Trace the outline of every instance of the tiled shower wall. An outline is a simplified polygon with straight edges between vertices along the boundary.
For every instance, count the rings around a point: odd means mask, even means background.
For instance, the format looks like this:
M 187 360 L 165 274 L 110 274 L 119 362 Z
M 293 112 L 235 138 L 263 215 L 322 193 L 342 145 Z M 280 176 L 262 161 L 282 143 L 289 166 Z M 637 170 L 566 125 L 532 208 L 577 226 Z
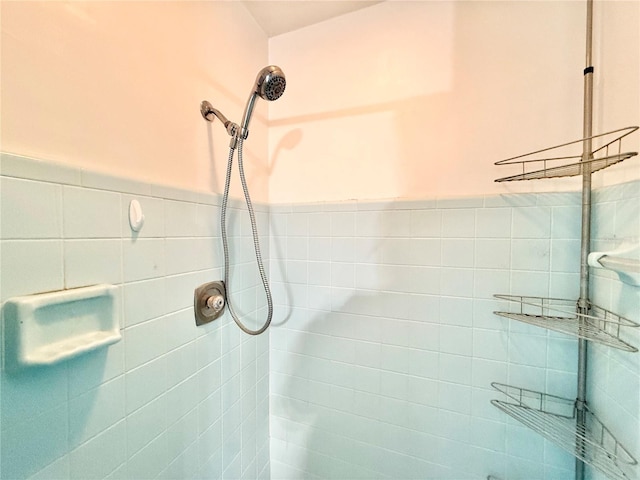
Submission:
M 590 403 L 599 419 L 605 423 L 616 437 L 638 460 L 640 456 L 640 355 L 593 344 L 590 348 L 588 371 L 588 390 Z M 640 181 L 595 190 L 594 201 L 592 251 L 611 251 L 623 246 L 640 242 Z M 592 269 L 591 285 L 592 299 L 597 305 L 610 310 L 640 324 L 640 288 L 621 281 L 615 273 L 602 269 Z M 621 331 L 622 338 L 636 347 L 640 347 L 640 328 L 626 328 Z M 640 469 L 637 464 L 629 473 L 629 478 L 640 478 Z M 600 479 L 605 477 L 595 474 L 589 478 Z
M 365 202 L 271 206 L 272 276 L 282 318 L 271 331 L 271 446 L 273 478 L 378 478 L 485 479 L 489 473 L 500 478 L 564 479 L 573 477 L 574 458 L 511 420 L 490 404 L 492 398 L 502 398 L 491 386 L 491 381 L 576 398 L 577 340 L 562 335 L 498 317 L 492 311 L 507 307 L 491 297 L 496 293 L 577 298 L 579 282 L 580 193 L 556 193 L 413 201 Z
M 0 381 L 1 419 L 1 479 L 171 478 L 269 478 L 268 415 L 268 384 L 269 336 L 250 337 L 241 333 L 228 316 L 206 326 L 196 328 L 192 309 L 193 289 L 203 282 L 222 279 L 222 259 L 219 229 L 219 197 L 145 184 L 3 154 L 1 184 L 1 301 L 20 295 L 106 283 L 120 286 L 123 341 L 55 366 L 2 373 Z M 253 246 L 245 219 L 234 208 L 229 212 L 233 269 L 232 278 L 239 310 L 251 316 L 264 315 L 264 300 L 260 296 L 252 266 Z M 134 197 L 141 202 L 146 223 L 138 235 L 128 225 L 128 204 Z M 259 206 L 258 218 L 265 232 L 266 209 Z
M 222 276 L 218 197 L 144 184 L 7 155 L 2 157 L 1 300 L 18 295 L 105 282 L 122 287 L 123 342 L 57 366 L 1 375 L 0 388 L 2 427 L 0 438 L 1 478 L 269 478 L 314 478 L 385 478 L 484 479 L 488 473 L 502 478 L 571 479 L 573 458 L 507 418 L 488 402 L 501 396 L 489 386 L 495 381 L 570 397 L 575 395 L 576 342 L 571 338 L 494 316 L 493 310 L 507 306 L 492 299 L 494 292 L 575 298 L 578 292 L 579 193 L 559 193 L 404 201 L 274 205 L 268 218 L 264 206 L 258 214 L 261 233 L 271 229 L 271 244 L 263 243 L 263 256 L 269 259 L 276 311 L 270 336 L 246 337 L 227 317 L 209 326 L 195 328 L 191 311 L 193 287 Z M 640 451 L 638 355 L 593 346 L 590 361 L 590 403 L 632 453 Z M 615 246 L 623 239 L 639 239 L 640 184 L 634 182 L 595 191 L 594 248 Z M 252 317 L 263 318 L 265 309 L 253 264 L 253 250 L 246 219 L 233 209 L 230 218 L 239 307 Z M 640 304 L 638 289 L 622 284 L 613 273 L 595 271 L 592 292 L 595 302 L 637 321 Z M 131 198 L 141 200 L 147 222 L 138 237 L 131 234 L 125 213 Z M 269 427 L 271 431 L 271 468 L 269 464 Z

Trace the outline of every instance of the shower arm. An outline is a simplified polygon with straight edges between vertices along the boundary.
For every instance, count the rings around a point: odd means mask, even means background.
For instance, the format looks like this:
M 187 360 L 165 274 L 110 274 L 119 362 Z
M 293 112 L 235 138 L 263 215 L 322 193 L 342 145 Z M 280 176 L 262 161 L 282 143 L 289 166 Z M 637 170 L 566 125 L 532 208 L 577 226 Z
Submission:
M 211 103 L 205 100 L 201 102 L 201 113 L 204 119 L 212 123 L 216 116 L 223 124 L 228 134 L 232 137 L 230 145 L 231 148 L 235 148 L 237 142 L 237 138 L 240 132 L 240 128 L 239 125 L 227 119 L 225 115 L 211 105 Z

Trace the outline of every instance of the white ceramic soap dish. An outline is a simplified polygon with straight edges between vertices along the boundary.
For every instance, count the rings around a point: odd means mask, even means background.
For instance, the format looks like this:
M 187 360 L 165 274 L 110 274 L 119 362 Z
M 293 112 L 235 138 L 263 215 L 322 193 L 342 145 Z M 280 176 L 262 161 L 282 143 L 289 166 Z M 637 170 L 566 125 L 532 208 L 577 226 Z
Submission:
M 11 370 L 31 366 L 54 364 L 92 350 L 115 343 L 121 339 L 119 314 L 118 287 L 111 285 L 96 285 L 87 287 L 12 298 L 7 301 L 3 308 L 4 336 L 4 367 Z

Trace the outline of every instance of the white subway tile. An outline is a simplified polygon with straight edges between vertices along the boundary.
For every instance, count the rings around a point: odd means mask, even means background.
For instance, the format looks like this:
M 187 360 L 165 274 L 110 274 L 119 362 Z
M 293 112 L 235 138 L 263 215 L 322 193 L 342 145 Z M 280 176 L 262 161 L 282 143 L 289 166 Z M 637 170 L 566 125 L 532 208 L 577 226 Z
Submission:
M 164 215 L 165 235 L 168 237 L 192 237 L 197 235 L 201 232 L 200 223 L 198 216 L 197 204 L 189 202 L 168 200 L 164 200 Z
M 514 238 L 550 238 L 551 234 L 551 211 L 550 207 L 534 206 L 536 207 L 527 207 L 517 208 L 513 210 L 512 232 Z
M 492 382 L 496 382 L 506 384 L 508 373 L 507 363 L 499 361 L 488 360 L 480 358 L 474 358 L 471 367 L 471 373 L 472 379 L 471 383 L 473 387 L 489 389 Z
M 441 268 L 440 293 L 445 296 L 462 297 L 471 297 L 473 293 L 474 270 L 470 268 Z
M 194 292 L 197 287 L 203 283 L 203 273 L 199 271 L 197 272 L 190 272 L 182 274 L 166 276 L 164 282 L 166 287 L 165 296 L 165 304 L 167 312 L 173 312 L 187 308 L 192 307 L 194 299 Z M 207 275 L 207 280 L 210 278 Z
M 165 239 L 143 239 L 129 240 L 125 239 L 123 242 L 123 267 L 124 281 L 126 282 L 159 277 L 163 277 L 166 273 L 165 244 Z
M 125 415 L 125 397 L 124 378 L 121 376 L 101 385 L 97 388 L 76 397 L 69 401 L 69 438 L 71 450 L 123 419 Z
M 448 421 L 444 424 L 448 427 L 445 436 L 452 439 L 461 441 L 467 439 L 469 430 L 464 434 L 457 429 L 464 429 L 470 421 L 470 417 L 466 416 L 471 414 L 471 388 L 466 385 L 461 385 L 444 382 L 440 382 L 438 392 L 439 404 L 438 408 L 465 415 L 457 418 L 463 425 L 458 425 L 454 422 Z M 444 420 L 451 420 L 450 415 L 444 414 Z M 454 426 L 452 429 L 452 422 Z
M 472 375 L 472 356 L 452 355 L 454 354 L 441 353 L 439 359 L 439 378 L 441 381 L 463 385 L 471 385 Z
M 220 218 L 221 212 L 219 206 L 198 204 L 196 206 L 196 235 L 207 237 L 217 237 L 221 235 Z M 260 213 L 256 212 L 256 217 L 258 229 L 258 232 L 263 235 L 268 235 L 269 233 L 268 215 L 264 213 Z
M 442 266 L 449 267 L 474 267 L 474 247 L 475 243 L 474 239 L 455 239 L 447 239 L 442 242 Z
M 437 379 L 439 372 L 439 361 L 440 354 L 437 352 L 424 350 L 410 349 L 408 350 L 409 362 L 409 368 L 408 373 L 419 377 Z
M 396 211 L 386 211 L 382 212 L 381 220 L 382 232 L 384 236 L 395 237 L 407 237 L 411 236 L 411 211 L 407 210 L 405 211 L 400 210 Z
M 499 331 L 475 329 L 473 333 L 473 356 L 490 360 L 503 361 L 507 361 L 508 357 L 508 334 L 504 331 Z
M 434 323 L 422 322 L 410 322 L 407 327 L 408 329 L 408 346 L 411 348 L 415 348 L 423 350 L 428 350 L 436 352 L 439 351 L 440 338 L 439 325 Z
M 637 239 L 640 234 L 640 198 L 636 197 L 634 198 L 624 199 L 616 203 L 615 218 L 615 236 L 618 238 L 623 238 L 628 237 Z
M 334 262 L 351 262 L 355 261 L 355 237 L 332 237 L 331 242 L 331 260 Z
M 65 186 L 63 190 L 63 229 L 65 238 L 120 238 L 122 234 L 122 220 L 121 195 L 117 193 L 70 186 Z
M 401 373 L 386 371 L 382 370 L 380 374 L 380 394 L 389 397 L 407 400 L 408 394 L 408 380 L 409 376 Z
M 475 268 L 502 269 L 509 268 L 511 257 L 510 253 L 511 249 L 511 242 L 507 239 L 477 239 L 475 242 Z
M 299 284 L 307 284 L 308 274 L 308 262 L 295 260 L 286 261 L 286 280 L 288 283 Z
M 218 360 L 207 365 L 199 370 L 196 375 L 198 379 L 199 388 L 198 389 L 198 398 L 201 400 L 211 394 L 219 388 L 222 382 L 221 379 L 221 361 Z
M 549 271 L 550 257 L 551 253 L 549 240 L 527 239 L 518 239 L 512 241 L 511 248 L 511 268 L 515 270 L 542 271 Z
M 192 375 L 196 374 L 198 369 L 196 344 L 195 342 L 191 342 L 171 351 L 166 355 L 167 361 L 167 385 L 174 385 L 179 383 Z
M 581 208 L 578 204 L 573 206 L 561 206 L 553 207 L 551 211 L 552 217 L 551 238 L 558 239 L 579 239 L 581 234 Z
M 409 352 L 407 348 L 389 345 L 381 345 L 381 370 L 388 370 L 400 373 L 409 373 Z
M 206 249 L 202 248 L 202 239 L 194 238 L 167 238 L 165 241 L 165 271 L 167 275 L 173 275 L 191 272 L 207 268 L 214 266 L 204 262 L 204 256 Z M 159 255 L 158 251 L 152 255 Z M 150 256 L 153 253 L 149 252 Z
M 62 186 L 53 184 L 12 178 L 1 177 L 0 182 L 0 190 L 2 194 L 2 201 L 0 207 L 1 230 L 3 239 L 37 239 L 58 238 L 62 237 Z
M 571 373 L 553 370 L 548 369 L 546 373 L 546 383 L 544 388 L 544 392 L 566 398 L 574 398 L 576 395 L 577 373 Z M 576 360 L 574 363 L 577 363 L 577 356 L 574 360 Z
M 472 325 L 473 305 L 471 298 L 462 298 L 442 296 L 440 299 L 440 323 L 443 325 L 453 325 L 470 327 Z
M 117 239 L 93 239 L 91 240 L 68 240 L 64 242 L 64 264 L 65 284 L 66 288 L 73 288 L 103 283 L 110 284 L 117 284 L 122 283 L 123 276 L 122 271 L 122 242 Z
M 458 442 L 463 442 L 468 441 L 471 417 L 458 411 L 463 410 L 467 399 L 463 388 L 452 384 L 450 388 L 440 394 L 440 401 L 444 407 L 448 398 L 452 400 L 449 409 L 442 408 L 439 413 L 439 428 L 442 433 L 444 438 Z M 447 453 L 445 458 L 456 454 L 451 450 Z M 442 462 L 446 465 L 453 465 L 450 460 Z
M 511 270 L 511 277 L 510 281 L 511 287 L 511 293 L 518 295 L 549 297 L 549 276 L 548 271 L 517 271 Z
M 312 213 L 308 214 L 308 233 L 309 237 L 329 237 L 331 234 L 331 222 L 332 214 L 327 212 L 320 212 L 316 213 Z
M 80 480 L 91 478 L 104 478 L 126 462 L 126 431 L 125 422 L 122 421 L 115 424 L 95 437 L 92 438 L 74 450 L 70 452 L 70 463 L 71 479 Z
M 410 220 L 411 224 L 410 228 L 411 236 L 414 237 L 437 238 L 441 236 L 442 228 L 442 213 L 440 210 L 432 209 L 426 210 L 413 210 L 410 215 Z
M 508 454 L 534 462 L 542 462 L 544 449 L 544 438 L 532 430 L 520 425 L 507 425 L 506 436 L 506 445 Z
M 476 268 L 474 271 L 474 284 L 473 295 L 475 299 L 484 300 L 491 299 L 494 294 L 509 292 L 509 286 L 510 276 L 507 270 L 480 269 Z
M 356 266 L 349 263 L 331 262 L 331 287 L 337 287 L 343 289 L 356 287 L 355 275 L 356 277 Z
M 126 409 L 128 415 L 165 392 L 167 387 L 166 371 L 167 367 L 166 362 L 166 358 L 160 357 L 137 368 L 127 372 L 125 379 L 126 383 Z
M 63 260 L 63 250 L 62 241 L 58 240 L 3 240 L 0 245 L 2 251 L 0 271 L 2 288 L 2 301 L 15 296 L 34 294 L 64 289 Z
M 125 353 L 125 366 L 128 371 L 132 370 L 139 366 L 164 354 L 167 350 L 167 317 L 161 317 L 147 321 L 128 327 L 124 331 Z
M 331 237 L 311 237 L 308 241 L 308 259 L 311 261 L 327 261 L 331 260 Z M 273 250 L 278 251 L 277 247 Z
M 5 424 L 3 414 L 2 437 L 2 449 L 0 456 L 2 463 L 2 478 L 26 478 L 36 473 L 62 456 L 69 451 L 68 430 L 68 412 L 65 404 L 56 408 L 42 409 L 40 413 L 34 413 L 24 417 L 21 423 L 10 427 Z M 34 396 L 42 395 L 34 392 Z M 41 396 L 38 401 L 42 402 Z
M 541 367 L 535 367 L 521 364 L 509 363 L 508 366 L 508 384 L 511 385 L 539 392 L 544 392 L 546 385 L 546 369 Z M 552 394 L 552 392 L 547 392 Z
M 69 372 L 68 379 L 69 384 L 68 389 L 70 399 L 87 392 L 103 383 L 113 379 L 124 374 L 124 342 L 121 341 L 109 346 L 69 360 L 68 365 Z
M 476 210 L 476 238 L 508 238 L 511 236 L 512 214 L 512 209 L 508 208 L 486 208 Z
M 356 212 L 333 212 L 331 215 L 331 237 L 353 237 L 356 233 Z
M 157 477 L 168 465 L 168 457 L 167 459 L 168 448 L 166 434 L 163 433 L 148 444 L 143 448 L 128 459 L 127 466 L 127 474 L 128 478 L 148 479 Z
M 291 213 L 286 218 L 286 231 L 288 237 L 303 236 L 307 236 L 309 229 L 309 214 L 303 213 Z
M 61 478 L 70 478 L 69 454 L 66 454 L 48 465 L 48 466 L 28 478 L 30 480 L 47 480 Z
M 475 209 L 451 209 L 442 211 L 442 238 L 470 238 L 474 236 L 475 232 Z
M 384 236 L 385 232 L 383 232 L 383 216 L 381 211 L 358 211 L 356 214 L 356 235 L 359 237 L 380 237 Z
M 431 379 L 412 376 L 408 376 L 407 393 L 407 399 L 412 402 L 418 403 L 422 405 L 436 407 L 438 406 L 438 394 L 439 382 Z
M 148 280 L 125 284 L 123 289 L 124 305 L 124 327 L 128 327 L 147 320 L 161 316 L 166 313 L 165 303 L 166 281 L 164 277 L 158 279 Z
M 171 439 L 171 433 L 168 432 L 168 458 L 170 462 L 169 466 L 161 473 L 159 478 L 171 479 L 186 478 L 197 478 L 199 471 L 199 466 L 197 461 L 193 461 L 198 457 L 197 441 L 195 440 L 180 452 L 182 453 L 174 454 L 175 450 L 172 448 Z
M 287 239 L 286 258 L 289 260 L 306 260 L 309 256 L 309 241 L 307 237 L 290 237 Z

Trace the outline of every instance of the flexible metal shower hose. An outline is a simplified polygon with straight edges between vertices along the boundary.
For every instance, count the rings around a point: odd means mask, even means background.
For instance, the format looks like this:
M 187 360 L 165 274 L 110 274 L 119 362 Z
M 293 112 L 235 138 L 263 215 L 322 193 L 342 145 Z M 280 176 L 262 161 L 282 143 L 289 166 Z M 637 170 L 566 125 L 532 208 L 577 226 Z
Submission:
M 232 306 L 230 295 L 229 272 L 229 254 L 228 241 L 226 229 L 226 215 L 233 160 L 235 148 L 230 146 L 224 192 L 221 209 L 221 232 L 224 254 L 224 280 L 226 287 L 226 303 L 233 319 L 240 329 L 246 333 L 252 335 L 258 335 L 264 332 L 270 325 L 273 313 L 273 304 L 270 290 L 264 267 L 260 250 L 256 221 L 254 212 L 244 172 L 242 152 L 243 152 L 243 140 L 241 135 L 238 140 L 238 165 L 241 182 L 250 218 L 254 247 L 258 268 L 266 296 L 268 307 L 268 313 L 267 318 L 262 327 L 256 330 L 252 330 L 246 327 L 235 312 Z

